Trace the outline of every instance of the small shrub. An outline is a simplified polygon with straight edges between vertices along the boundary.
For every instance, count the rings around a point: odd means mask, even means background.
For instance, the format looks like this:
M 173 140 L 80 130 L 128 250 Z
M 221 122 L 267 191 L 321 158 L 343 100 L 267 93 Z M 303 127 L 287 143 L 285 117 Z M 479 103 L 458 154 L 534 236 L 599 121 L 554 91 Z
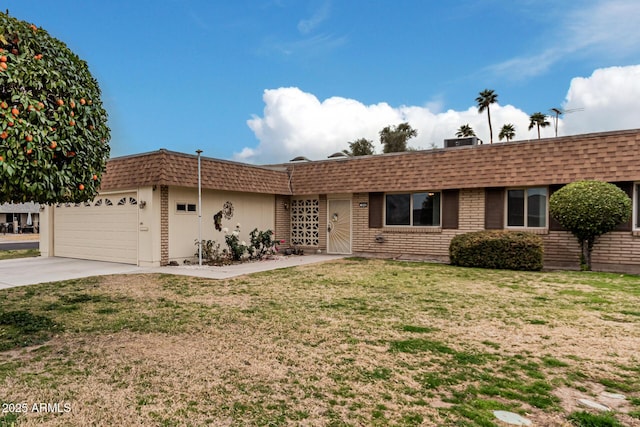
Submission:
M 450 243 L 449 252 L 451 264 L 461 266 L 472 267 L 534 271 L 541 270 L 543 265 L 543 243 L 540 236 L 526 232 L 498 231 L 478 231 L 455 236 Z

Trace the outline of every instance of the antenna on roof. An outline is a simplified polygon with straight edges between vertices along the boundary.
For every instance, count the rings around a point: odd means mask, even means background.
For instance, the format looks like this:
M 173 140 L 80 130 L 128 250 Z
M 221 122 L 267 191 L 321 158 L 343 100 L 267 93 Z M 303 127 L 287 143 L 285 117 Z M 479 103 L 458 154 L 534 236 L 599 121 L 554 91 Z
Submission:
M 548 111 L 554 113 L 553 119 L 554 121 L 555 137 L 557 137 L 558 126 L 559 116 L 564 115 L 562 114 L 567 114 L 584 110 L 584 108 L 579 108 L 564 110 L 560 108 L 552 108 Z

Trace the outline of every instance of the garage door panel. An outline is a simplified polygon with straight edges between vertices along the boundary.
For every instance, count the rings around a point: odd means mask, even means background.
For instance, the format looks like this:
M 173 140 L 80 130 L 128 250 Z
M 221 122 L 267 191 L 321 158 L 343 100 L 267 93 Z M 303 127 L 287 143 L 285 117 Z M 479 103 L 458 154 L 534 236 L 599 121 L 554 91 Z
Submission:
M 54 225 L 54 251 L 56 256 L 107 261 L 137 264 L 138 213 L 137 198 L 135 193 L 122 193 L 107 196 L 109 198 L 98 198 L 93 202 L 87 204 L 59 206 L 55 208 Z

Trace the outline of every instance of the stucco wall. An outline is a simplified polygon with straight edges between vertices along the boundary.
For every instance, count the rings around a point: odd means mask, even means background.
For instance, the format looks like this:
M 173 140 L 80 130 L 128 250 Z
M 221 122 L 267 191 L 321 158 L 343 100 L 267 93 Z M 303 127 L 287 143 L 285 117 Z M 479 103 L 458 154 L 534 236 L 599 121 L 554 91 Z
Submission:
M 159 266 L 161 261 L 161 248 L 160 239 L 161 235 L 160 214 L 161 216 L 160 203 L 161 191 L 158 187 L 154 190 L 152 186 L 142 187 L 138 189 L 138 201 L 139 207 L 143 202 L 145 206 L 139 210 L 139 229 L 138 236 L 139 240 L 138 251 L 139 265 L 144 267 Z
M 230 220 L 222 218 L 222 227 L 228 228 L 229 232 L 233 231 L 238 223 L 241 225 L 240 241 L 250 242 L 249 234 L 255 227 L 259 230 L 275 229 L 275 196 L 252 193 L 226 192 L 202 190 L 202 240 L 214 240 L 226 248 L 223 233 L 215 230 L 213 216 L 222 209 L 225 202 L 230 201 L 234 208 L 234 214 Z M 181 262 L 185 259 L 194 257 L 197 248 L 195 244 L 198 238 L 198 211 L 184 213 L 176 211 L 176 203 L 183 203 L 198 205 L 198 190 L 176 187 L 169 187 L 169 261 L 176 261 Z

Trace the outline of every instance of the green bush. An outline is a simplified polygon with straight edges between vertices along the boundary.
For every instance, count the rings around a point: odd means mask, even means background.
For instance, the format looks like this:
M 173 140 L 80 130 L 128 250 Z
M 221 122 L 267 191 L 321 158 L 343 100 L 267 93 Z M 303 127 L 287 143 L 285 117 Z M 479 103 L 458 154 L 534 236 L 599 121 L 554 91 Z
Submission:
M 449 252 L 451 265 L 470 267 L 536 271 L 542 269 L 543 263 L 543 243 L 540 236 L 526 232 L 500 231 L 478 231 L 455 236 L 450 243 Z
M 632 202 L 625 192 L 613 184 L 599 181 L 576 181 L 563 187 L 553 194 L 549 201 L 549 214 L 554 218 L 566 229 L 576 236 L 581 246 L 582 252 L 582 264 L 585 269 L 591 270 L 591 253 L 597 238 L 601 235 L 614 230 L 617 225 L 628 220 L 632 213 Z
M 101 102 L 101 92 L 97 82 L 90 72 L 87 63 L 74 54 L 63 42 L 51 36 L 43 29 L 0 12 L 0 202 L 12 202 L 34 201 L 42 203 L 69 202 L 80 202 L 93 199 L 97 193 L 109 153 L 110 130 L 107 125 L 107 114 Z

